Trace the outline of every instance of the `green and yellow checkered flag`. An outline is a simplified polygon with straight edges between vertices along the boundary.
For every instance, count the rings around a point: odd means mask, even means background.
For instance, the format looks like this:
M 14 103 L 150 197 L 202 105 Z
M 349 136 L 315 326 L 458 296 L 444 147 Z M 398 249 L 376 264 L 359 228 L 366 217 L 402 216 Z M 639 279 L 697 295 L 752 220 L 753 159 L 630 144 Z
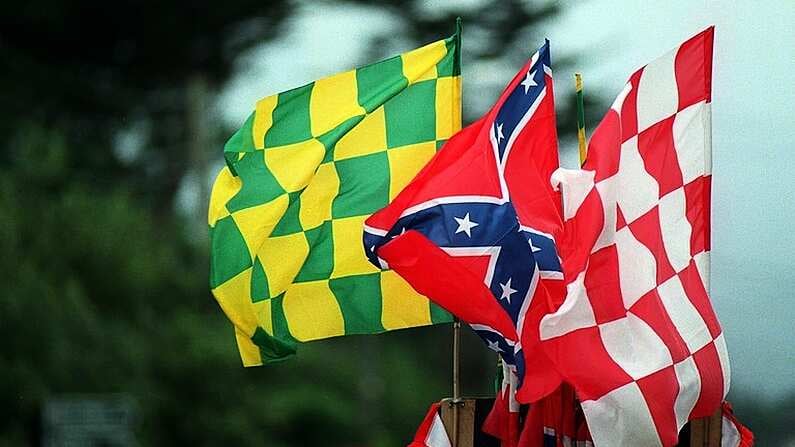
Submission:
M 452 321 L 451 316 L 417 293 L 394 272 L 377 270 L 365 257 L 362 242 L 363 222 L 368 216 L 389 203 L 461 125 L 460 26 L 452 37 L 380 62 L 345 72 L 258 101 L 254 112 L 225 146 L 226 167 L 221 170 L 214 184 L 209 209 L 211 244 L 211 289 L 226 314 L 234 324 L 239 350 L 246 367 L 282 359 L 295 352 L 295 343 L 349 334 L 365 334 Z

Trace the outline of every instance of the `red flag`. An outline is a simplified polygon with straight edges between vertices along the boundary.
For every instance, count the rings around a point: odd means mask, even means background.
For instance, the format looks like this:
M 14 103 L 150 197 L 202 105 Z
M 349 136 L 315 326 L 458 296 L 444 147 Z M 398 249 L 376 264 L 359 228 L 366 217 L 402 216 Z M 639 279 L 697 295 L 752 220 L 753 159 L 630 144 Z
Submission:
M 547 42 L 516 75 L 489 113 L 451 138 L 430 162 L 388 206 L 372 215 L 365 223 L 364 244 L 370 261 L 382 268 L 392 268 L 420 292 L 470 325 L 517 375 L 520 381 L 517 398 L 521 401 L 534 401 L 555 390 L 561 378 L 549 364 L 539 346 L 538 330 L 540 318 L 563 299 L 562 274 L 555 239 L 562 228 L 559 199 L 547 179 L 558 165 L 550 57 Z M 550 296 L 548 290 L 560 291 L 559 296 Z
M 711 165 L 710 117 L 713 28 L 708 29 L 634 73 L 591 138 L 586 162 L 580 171 L 557 170 L 552 179 L 562 185 L 566 239 L 560 243 L 568 297 L 556 313 L 545 316 L 540 326 L 542 345 L 556 368 L 576 389 L 596 445 L 676 445 L 678 432 L 689 419 L 710 415 L 719 407 L 729 388 L 728 356 L 722 331 L 707 295 L 709 276 L 709 220 Z
M 481 430 L 486 433 L 500 440 L 501 447 L 517 447 L 520 435 L 520 406 L 516 399 L 516 390 L 518 379 L 514 371 L 508 365 L 502 364 L 503 370 L 503 377 L 501 388 L 498 392 L 491 410 L 484 421 Z

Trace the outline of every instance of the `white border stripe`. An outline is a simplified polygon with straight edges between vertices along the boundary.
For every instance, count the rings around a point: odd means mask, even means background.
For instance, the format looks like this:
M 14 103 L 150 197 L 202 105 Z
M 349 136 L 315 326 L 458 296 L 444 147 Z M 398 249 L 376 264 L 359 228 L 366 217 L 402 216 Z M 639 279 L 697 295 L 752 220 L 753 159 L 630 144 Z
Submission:
M 365 224 L 364 226 L 363 224 L 364 231 L 370 234 L 376 235 L 379 236 L 384 237 L 387 235 L 388 231 L 371 227 Z

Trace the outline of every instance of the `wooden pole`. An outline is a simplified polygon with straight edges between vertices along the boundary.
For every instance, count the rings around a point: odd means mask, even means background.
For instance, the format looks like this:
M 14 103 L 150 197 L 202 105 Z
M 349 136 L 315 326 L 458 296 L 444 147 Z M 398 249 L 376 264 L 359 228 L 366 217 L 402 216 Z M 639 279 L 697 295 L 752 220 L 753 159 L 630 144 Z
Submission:
M 460 393 L 460 332 L 461 324 L 459 319 L 455 318 L 453 325 L 453 370 L 452 375 L 453 397 L 451 403 L 453 406 L 453 420 L 452 447 L 458 447 L 459 431 L 459 405 L 461 400 Z

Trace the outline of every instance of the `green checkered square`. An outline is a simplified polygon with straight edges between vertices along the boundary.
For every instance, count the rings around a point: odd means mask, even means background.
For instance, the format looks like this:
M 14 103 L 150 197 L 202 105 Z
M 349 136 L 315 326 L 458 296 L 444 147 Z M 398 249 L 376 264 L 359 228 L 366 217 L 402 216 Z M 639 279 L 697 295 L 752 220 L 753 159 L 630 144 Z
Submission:
M 384 103 L 386 100 L 402 90 L 408 85 L 408 80 L 403 76 L 402 61 L 400 56 L 396 56 L 377 63 L 366 66 L 356 69 L 358 103 L 369 113 Z
M 251 282 L 250 286 L 251 300 L 254 303 L 268 299 L 270 297 L 267 277 L 259 258 L 255 258 L 252 269 Z
M 384 105 L 385 113 L 387 144 L 388 148 L 397 147 L 435 140 L 436 136 L 436 80 L 432 79 L 413 84 L 390 100 Z
M 332 205 L 332 217 L 337 218 L 368 215 L 386 206 L 389 201 L 389 190 L 390 178 L 388 157 L 386 152 L 379 152 L 373 154 L 336 161 L 335 166 L 340 181 L 339 192 Z
M 456 76 L 460 75 L 460 47 L 457 37 L 453 37 L 446 40 L 445 43 L 447 49 L 447 53 L 443 59 L 436 64 L 437 72 L 437 77 L 441 77 Z
M 330 280 L 329 287 L 336 297 L 341 309 L 345 324 L 345 334 L 375 333 L 385 331 L 381 322 L 382 303 L 381 297 L 380 272 L 370 274 L 349 276 Z
M 333 245 L 333 231 L 331 221 L 326 221 L 320 226 L 305 232 L 310 248 L 308 256 L 299 272 L 296 276 L 294 282 L 302 282 L 327 279 L 330 278 L 334 266 Z
M 301 204 L 300 195 L 300 191 L 288 193 L 289 200 L 289 204 L 284 214 L 272 231 L 271 236 L 274 237 L 283 236 L 304 231 L 300 222 L 300 210 Z
M 297 341 L 289 337 L 289 333 L 282 338 L 275 337 L 270 335 L 261 327 L 257 327 L 251 338 L 252 342 L 259 348 L 262 357 L 271 361 L 277 361 L 282 360 L 290 356 L 295 354 Z
M 431 319 L 432 323 L 435 324 L 451 322 L 453 321 L 453 316 L 442 308 L 433 302 L 429 300 L 429 307 Z
M 252 136 L 253 125 L 255 114 L 251 113 L 243 125 L 226 143 L 224 147 L 225 154 L 233 155 L 232 160 L 236 160 L 239 152 L 252 152 L 256 150 Z
M 211 288 L 214 288 L 234 277 L 252 265 L 248 248 L 242 234 L 233 220 L 232 216 L 226 216 L 216 222 L 216 225 L 210 229 L 211 241 L 211 251 L 216 255 L 214 259 L 222 259 L 224 262 L 212 262 L 210 275 L 211 279 Z
M 312 138 L 310 119 L 310 101 L 311 93 L 314 83 L 310 84 L 279 94 L 277 105 L 273 112 L 273 124 L 265 135 L 265 147 L 272 147 L 286 145 L 301 142 Z
M 278 197 L 285 192 L 274 176 L 264 163 L 264 158 L 263 151 L 257 149 L 257 151 L 245 153 L 242 159 L 238 160 L 235 165 L 236 170 L 240 178 L 245 179 L 242 183 L 240 191 L 228 202 L 226 206 L 230 213 L 254 206 L 260 205 L 268 202 Z
M 273 337 L 284 342 L 288 346 L 294 346 L 299 342 L 292 335 L 289 329 L 289 324 L 284 312 L 283 302 L 284 300 L 284 293 L 283 293 L 271 299 L 271 312 Z M 261 349 L 264 347 L 258 343 Z

